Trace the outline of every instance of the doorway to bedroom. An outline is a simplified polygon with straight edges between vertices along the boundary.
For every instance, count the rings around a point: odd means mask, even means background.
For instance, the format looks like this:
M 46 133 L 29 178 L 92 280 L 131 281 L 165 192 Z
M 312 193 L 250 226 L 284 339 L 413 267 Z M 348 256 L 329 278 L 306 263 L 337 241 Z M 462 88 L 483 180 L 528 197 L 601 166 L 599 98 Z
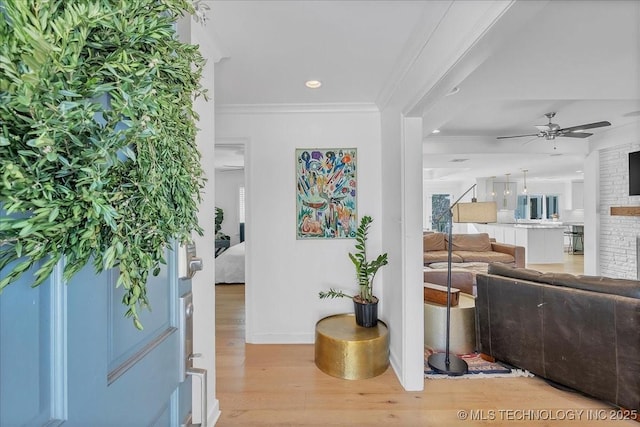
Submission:
M 215 284 L 245 284 L 245 278 L 245 181 L 245 141 L 235 141 L 216 142 L 215 147 L 215 195 L 216 217 Z

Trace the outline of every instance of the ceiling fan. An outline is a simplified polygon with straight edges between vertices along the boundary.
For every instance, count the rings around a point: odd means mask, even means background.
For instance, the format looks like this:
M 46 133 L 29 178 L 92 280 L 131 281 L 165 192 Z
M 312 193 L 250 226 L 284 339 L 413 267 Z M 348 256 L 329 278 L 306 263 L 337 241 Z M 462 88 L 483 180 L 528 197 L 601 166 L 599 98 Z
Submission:
M 558 137 L 586 138 L 594 134 L 585 132 L 584 130 L 608 126 L 612 124 L 607 121 L 603 121 L 564 128 L 560 128 L 559 124 L 552 123 L 551 119 L 555 116 L 556 112 L 551 112 L 544 115 L 550 120 L 548 124 L 535 126 L 539 132 L 535 134 L 531 134 L 510 136 L 501 136 L 496 139 L 503 139 L 525 137 L 543 137 L 547 140 L 553 140 Z

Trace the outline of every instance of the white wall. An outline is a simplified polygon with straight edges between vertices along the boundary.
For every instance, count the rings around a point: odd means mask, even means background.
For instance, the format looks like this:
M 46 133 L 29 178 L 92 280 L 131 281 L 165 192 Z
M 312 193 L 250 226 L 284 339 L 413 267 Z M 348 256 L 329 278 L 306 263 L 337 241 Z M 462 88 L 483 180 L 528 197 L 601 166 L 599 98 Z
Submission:
M 422 137 L 422 120 L 418 118 L 405 118 L 397 108 L 389 107 L 382 113 L 382 161 L 381 170 L 383 178 L 381 196 L 383 203 L 383 241 L 389 253 L 390 264 L 385 276 L 387 284 L 384 289 L 385 310 L 391 322 L 390 345 L 390 354 L 391 364 L 402 384 L 408 390 L 422 390 L 424 386 L 423 370 L 424 362 L 423 333 L 422 276 L 422 238 L 421 227 L 422 183 L 421 179 L 422 171 L 421 141 Z
M 354 239 L 322 240 L 296 240 L 296 205 L 295 148 L 328 148 L 357 147 L 358 216 L 371 215 L 374 220 L 369 235 L 368 250 L 371 255 L 386 251 L 381 246 L 382 223 L 380 189 L 381 185 L 380 130 L 380 119 L 378 111 L 335 111 L 319 112 L 317 107 L 313 112 L 302 109 L 297 112 L 256 110 L 230 111 L 219 110 L 216 119 L 216 139 L 233 138 L 246 138 L 246 229 L 251 238 L 247 240 L 246 253 L 247 272 L 246 283 L 246 340 L 250 343 L 314 343 L 315 322 L 330 314 L 353 312 L 352 300 L 319 300 L 318 291 L 334 287 L 357 292 L 356 272 L 346 253 L 354 250 Z M 375 291 L 378 295 L 385 278 L 385 266 L 376 277 Z M 381 319 L 385 321 L 384 298 L 379 308 Z
M 640 234 L 640 217 L 634 216 L 610 216 L 610 207 L 615 206 L 640 206 L 640 196 L 629 196 L 628 152 L 640 151 L 640 144 L 635 144 L 627 144 L 601 150 L 599 155 L 600 199 L 600 237 L 599 241 L 600 257 L 600 274 L 610 277 L 637 279 L 637 256 L 636 239 Z
M 633 123 L 612 129 L 590 138 L 590 153 L 585 162 L 584 197 L 585 234 L 584 239 L 584 266 L 585 274 L 594 275 L 609 275 L 622 277 L 628 274 L 614 267 L 613 271 L 608 264 L 612 259 L 616 263 L 618 258 L 606 246 L 614 247 L 616 239 L 612 237 L 616 227 L 615 219 L 624 217 L 610 217 L 610 206 L 640 205 L 640 196 L 628 197 L 628 165 L 624 159 L 615 160 L 616 154 L 620 155 L 633 151 L 640 141 L 640 119 Z M 635 228 L 627 229 L 631 234 L 638 235 L 638 217 L 636 217 Z M 635 265 L 636 261 L 629 254 L 625 254 L 625 259 L 629 259 Z M 603 250 L 610 253 L 602 257 Z M 601 163 L 602 159 L 606 163 L 605 167 Z M 633 217 L 625 220 L 634 221 Z M 630 244 L 622 242 L 621 246 Z M 601 159 L 602 151 L 605 158 Z
M 207 181 L 202 192 L 202 198 L 198 213 L 198 221 L 203 230 L 203 236 L 194 235 L 198 256 L 203 259 L 203 270 L 195 275 L 192 281 L 192 287 L 194 306 L 194 352 L 203 355 L 194 360 L 194 367 L 207 370 L 207 420 L 201 420 L 201 406 L 200 385 L 198 380 L 193 380 L 192 391 L 192 410 L 194 423 L 201 423 L 205 426 L 213 426 L 220 413 L 219 402 L 216 397 L 215 328 L 215 289 L 211 279 L 215 271 L 214 248 L 215 244 L 213 219 L 215 215 L 214 190 L 215 183 L 214 170 L 214 119 L 215 105 L 213 99 L 207 102 L 201 97 L 194 102 L 194 107 L 200 117 L 198 124 L 199 131 L 196 136 L 196 142 L 201 155 L 201 162 Z M 201 54 L 208 60 L 203 72 L 201 84 L 213 95 L 214 87 L 214 66 L 221 58 L 215 43 L 209 35 L 205 34 L 202 26 L 191 21 L 191 17 L 187 16 L 179 22 L 178 27 L 186 26 L 181 34 L 185 37 L 190 36 L 189 42 L 199 45 Z
M 234 245 L 240 242 L 239 229 L 239 188 L 244 186 L 244 170 L 235 170 L 231 171 L 215 171 L 215 206 L 224 210 L 224 218 L 221 231 L 231 237 L 230 245 Z

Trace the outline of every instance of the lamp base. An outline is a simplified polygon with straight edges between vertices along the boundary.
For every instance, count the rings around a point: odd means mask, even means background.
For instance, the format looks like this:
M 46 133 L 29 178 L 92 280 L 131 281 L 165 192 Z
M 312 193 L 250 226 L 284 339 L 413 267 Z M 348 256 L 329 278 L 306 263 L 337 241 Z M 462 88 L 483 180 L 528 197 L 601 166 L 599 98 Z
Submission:
M 449 363 L 447 363 L 446 353 L 434 353 L 427 358 L 428 365 L 437 372 L 451 376 L 459 376 L 468 373 L 468 366 L 466 362 L 460 358 L 452 354 L 449 354 Z

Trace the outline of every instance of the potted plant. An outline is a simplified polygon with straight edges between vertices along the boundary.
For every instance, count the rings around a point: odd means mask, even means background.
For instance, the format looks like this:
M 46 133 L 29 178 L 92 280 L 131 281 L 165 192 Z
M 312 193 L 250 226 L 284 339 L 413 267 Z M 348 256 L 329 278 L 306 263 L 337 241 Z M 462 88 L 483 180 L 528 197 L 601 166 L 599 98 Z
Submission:
M 328 298 L 349 297 L 353 299 L 356 322 L 359 326 L 368 327 L 374 327 L 377 323 L 377 310 L 378 298 L 373 295 L 373 284 L 375 276 L 379 269 L 388 263 L 387 257 L 387 253 L 382 254 L 373 260 L 367 260 L 366 247 L 366 241 L 370 225 L 373 220 L 370 216 L 363 216 L 356 233 L 356 254 L 349 253 L 349 257 L 355 267 L 359 288 L 359 293 L 352 296 L 347 294 L 342 291 L 331 288 L 328 292 L 320 292 L 318 296 L 322 299 Z
M 215 207 L 215 216 L 214 220 L 215 226 L 215 240 L 230 240 L 230 236 L 227 235 L 221 231 L 222 227 L 222 224 L 224 220 L 224 213 L 223 208 Z

